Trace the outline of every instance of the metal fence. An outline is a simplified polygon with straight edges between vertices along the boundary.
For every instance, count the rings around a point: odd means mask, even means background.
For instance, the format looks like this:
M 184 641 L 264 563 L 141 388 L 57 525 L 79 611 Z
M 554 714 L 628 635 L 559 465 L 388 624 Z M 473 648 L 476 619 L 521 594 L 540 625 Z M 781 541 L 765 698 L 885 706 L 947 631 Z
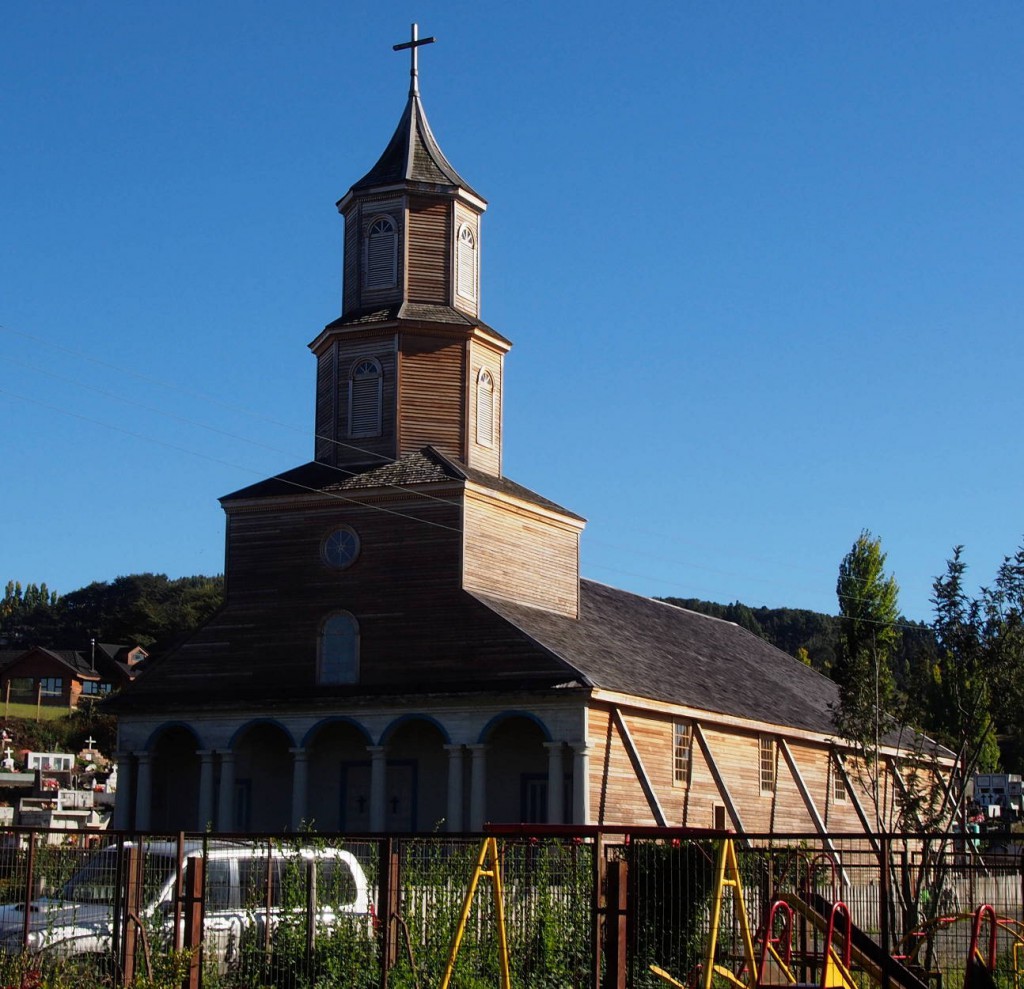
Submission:
M 12 829 L 0 833 L 0 987 L 189 986 L 211 989 L 310 989 L 331 986 L 418 989 L 439 986 L 448 972 L 454 989 L 479 989 L 500 984 L 501 940 L 492 877 L 477 872 L 482 836 L 103 834 Z M 736 875 L 722 884 L 723 833 L 644 829 L 630 831 L 527 827 L 496 831 L 511 979 L 515 987 L 664 988 L 652 964 L 686 986 L 705 986 L 709 944 L 715 942 L 716 985 L 756 984 L 741 924 L 740 898 L 759 952 L 773 903 L 784 895 L 791 911 L 792 977 L 803 984 L 820 984 L 826 952 L 822 918 L 836 901 L 845 902 L 856 936 L 874 948 L 853 958 L 858 981 L 891 989 L 961 989 L 974 938 L 986 959 L 991 926 L 994 961 L 988 973 L 1002 989 L 1021 989 L 1017 956 L 1024 951 L 1021 874 L 1018 858 L 926 835 L 907 837 L 731 835 Z M 450 953 L 473 875 L 480 879 L 453 966 Z M 988 904 L 997 922 L 976 931 L 976 908 Z M 767 936 L 782 939 L 776 924 Z

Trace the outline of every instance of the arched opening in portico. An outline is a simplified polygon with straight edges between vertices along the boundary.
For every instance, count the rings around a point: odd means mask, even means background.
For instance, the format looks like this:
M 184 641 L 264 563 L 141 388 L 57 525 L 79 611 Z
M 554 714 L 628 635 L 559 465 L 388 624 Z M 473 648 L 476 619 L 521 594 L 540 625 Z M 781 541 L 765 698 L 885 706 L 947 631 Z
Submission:
M 278 724 L 271 722 L 260 722 L 241 728 L 232 742 L 235 770 L 232 817 L 235 829 L 242 831 L 280 831 L 289 828 L 292 790 L 292 756 L 289 750 L 294 744 L 287 732 Z
M 309 763 L 309 779 L 306 817 L 318 831 L 369 831 L 369 784 L 370 758 L 367 748 L 371 740 L 362 727 L 348 720 L 323 722 L 314 728 L 305 741 Z
M 548 785 L 549 759 L 545 744 L 548 738 L 546 730 L 534 718 L 513 714 L 493 723 L 482 740 L 486 745 L 486 820 L 495 823 L 545 823 L 548 819 Z
M 444 748 L 447 740 L 439 726 L 431 720 L 411 716 L 394 725 L 385 735 L 387 770 L 385 794 L 385 828 L 389 831 L 429 831 L 442 830 L 446 820 L 448 795 L 448 756 Z
M 197 813 L 199 794 L 200 761 L 198 740 L 192 730 L 182 725 L 174 725 L 163 729 L 150 743 L 151 775 L 151 800 L 148 827 L 152 831 L 174 832 L 184 830 L 194 830 L 197 826 Z

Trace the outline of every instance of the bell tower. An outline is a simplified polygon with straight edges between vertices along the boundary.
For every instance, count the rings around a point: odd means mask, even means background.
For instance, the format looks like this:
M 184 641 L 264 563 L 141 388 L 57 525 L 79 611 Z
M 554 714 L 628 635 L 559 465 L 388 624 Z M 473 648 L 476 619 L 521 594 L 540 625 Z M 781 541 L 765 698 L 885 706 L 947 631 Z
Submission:
M 393 47 L 410 50 L 410 90 L 400 121 L 379 160 L 336 204 L 345 221 L 342 312 L 310 345 L 318 360 L 315 459 L 340 467 L 368 465 L 402 457 L 427 445 L 470 467 L 501 475 L 501 414 L 503 395 L 503 357 L 512 344 L 480 320 L 481 219 L 488 203 L 455 171 L 441 150 L 429 126 L 418 88 L 418 48 L 436 39 L 419 39 L 414 23 L 411 41 Z

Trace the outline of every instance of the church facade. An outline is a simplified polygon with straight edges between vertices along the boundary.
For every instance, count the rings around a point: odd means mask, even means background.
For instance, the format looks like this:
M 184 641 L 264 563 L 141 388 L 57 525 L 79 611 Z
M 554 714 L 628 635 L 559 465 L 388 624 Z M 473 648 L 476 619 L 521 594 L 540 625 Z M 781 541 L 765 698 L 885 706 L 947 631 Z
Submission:
M 833 683 L 737 626 L 579 578 L 579 547 L 584 519 L 502 475 L 504 359 L 512 344 L 480 319 L 481 225 L 487 203 L 449 164 L 430 129 L 418 90 L 414 49 L 412 87 L 398 126 L 375 166 L 337 202 L 345 221 L 343 312 L 309 344 L 316 361 L 315 460 L 226 496 L 225 605 L 205 626 L 109 703 L 119 716 L 118 797 L 115 826 L 145 830 L 273 831 L 311 826 L 326 832 L 478 831 L 487 821 L 715 826 L 757 831 L 869 829 L 872 817 L 833 737 L 830 709 L 836 698 Z M 887 816 L 899 798 L 900 777 L 894 763 L 882 789 Z M 885 752 L 896 760 L 899 740 L 893 735 Z

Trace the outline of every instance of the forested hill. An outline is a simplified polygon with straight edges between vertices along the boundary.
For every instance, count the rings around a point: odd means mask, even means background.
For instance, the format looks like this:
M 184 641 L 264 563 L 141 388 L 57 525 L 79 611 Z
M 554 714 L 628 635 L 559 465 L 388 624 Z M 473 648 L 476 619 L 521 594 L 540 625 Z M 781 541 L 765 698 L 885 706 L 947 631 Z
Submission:
M 0 606 L 0 646 L 9 650 L 36 645 L 53 648 L 87 649 L 91 637 L 101 642 L 141 645 L 152 652 L 160 652 L 191 632 L 210 617 L 223 601 L 223 577 L 196 576 L 171 579 L 162 574 L 145 573 L 119 577 L 110 582 L 96 582 L 62 596 L 45 586 L 8 581 Z
M 667 603 L 735 623 L 745 628 L 822 673 L 830 676 L 834 667 L 839 639 L 840 621 L 838 617 L 803 609 L 758 607 L 754 608 L 739 602 L 725 605 L 691 598 L 666 597 L 658 599 Z M 903 637 L 893 660 L 894 674 L 898 683 L 905 684 L 911 677 L 915 666 L 926 656 L 935 656 L 934 634 L 927 626 L 901 618 Z

